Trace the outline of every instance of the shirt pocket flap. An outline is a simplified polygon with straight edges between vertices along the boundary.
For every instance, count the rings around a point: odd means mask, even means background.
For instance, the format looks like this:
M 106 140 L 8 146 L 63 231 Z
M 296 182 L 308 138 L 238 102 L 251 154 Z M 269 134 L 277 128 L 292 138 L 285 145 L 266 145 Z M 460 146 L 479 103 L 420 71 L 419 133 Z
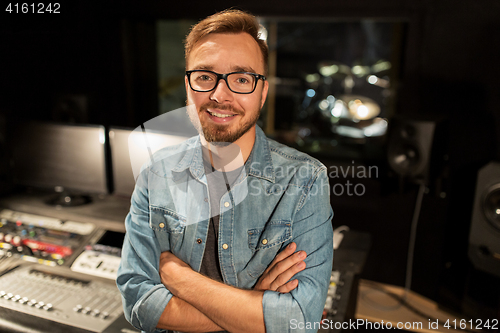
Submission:
M 151 215 L 149 223 L 151 228 L 156 231 L 160 231 L 172 233 L 181 233 L 184 231 L 186 224 L 186 218 L 183 217 L 172 211 L 162 208 L 154 207 L 150 207 Z
M 249 247 L 252 251 L 256 251 L 273 247 L 291 239 L 292 237 L 291 222 L 284 220 L 274 220 L 267 223 L 265 228 L 256 229 L 252 229 L 248 230 L 248 239 Z

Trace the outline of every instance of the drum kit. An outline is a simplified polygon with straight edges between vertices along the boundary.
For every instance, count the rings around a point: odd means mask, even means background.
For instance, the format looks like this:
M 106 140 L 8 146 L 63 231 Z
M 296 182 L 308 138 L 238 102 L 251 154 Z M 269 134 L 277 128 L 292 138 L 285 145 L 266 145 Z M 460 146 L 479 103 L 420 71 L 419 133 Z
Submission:
M 369 138 L 381 137 L 385 135 L 388 123 L 385 117 L 387 113 L 387 107 L 384 103 L 391 94 L 391 86 L 388 73 L 391 67 L 390 62 L 381 60 L 371 66 L 355 65 L 351 67 L 345 64 L 334 61 L 327 61 L 318 63 L 318 73 L 308 74 L 305 78 L 307 89 L 298 116 L 300 122 L 305 123 L 312 119 L 319 120 L 329 124 L 329 126 L 319 126 L 323 129 L 328 128 L 329 133 L 320 133 L 326 136 L 337 136 L 363 143 Z

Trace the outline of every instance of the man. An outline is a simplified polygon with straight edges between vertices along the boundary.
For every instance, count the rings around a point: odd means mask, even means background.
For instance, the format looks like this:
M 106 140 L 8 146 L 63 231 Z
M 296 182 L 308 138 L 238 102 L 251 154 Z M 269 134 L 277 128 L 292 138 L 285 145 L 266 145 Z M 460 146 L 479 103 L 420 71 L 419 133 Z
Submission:
M 145 167 L 138 178 L 126 224 L 127 231 L 117 283 L 122 294 L 126 318 L 136 327 L 146 331 L 161 329 L 188 332 L 228 331 L 233 332 L 291 332 L 291 321 L 302 327 L 320 321 L 328 287 L 333 257 L 332 211 L 330 205 L 326 168 L 315 159 L 266 138 L 256 122 L 267 95 L 268 85 L 266 80 L 267 46 L 258 36 L 259 25 L 254 17 L 241 11 L 229 10 L 211 16 L 194 26 L 186 40 L 186 78 L 187 103 L 194 111 L 190 118 L 200 127 L 200 135 L 177 146 L 159 151 L 154 156 L 154 161 Z

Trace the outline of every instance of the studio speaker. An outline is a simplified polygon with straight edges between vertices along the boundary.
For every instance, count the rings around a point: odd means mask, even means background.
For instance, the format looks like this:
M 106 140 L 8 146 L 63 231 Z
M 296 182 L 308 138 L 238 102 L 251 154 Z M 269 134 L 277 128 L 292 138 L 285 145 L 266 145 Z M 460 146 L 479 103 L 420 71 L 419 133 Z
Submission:
M 477 180 L 471 225 L 469 236 L 469 243 L 468 254 L 471 261 L 475 268 L 500 277 L 500 163 L 495 162 L 491 162 L 479 170 Z
M 442 120 L 420 120 L 403 118 L 399 117 L 391 120 L 389 127 L 389 140 L 387 152 L 389 165 L 397 174 L 412 182 L 422 184 L 428 184 L 430 179 L 438 172 L 442 170 L 443 162 L 445 157 L 446 137 L 446 122 Z

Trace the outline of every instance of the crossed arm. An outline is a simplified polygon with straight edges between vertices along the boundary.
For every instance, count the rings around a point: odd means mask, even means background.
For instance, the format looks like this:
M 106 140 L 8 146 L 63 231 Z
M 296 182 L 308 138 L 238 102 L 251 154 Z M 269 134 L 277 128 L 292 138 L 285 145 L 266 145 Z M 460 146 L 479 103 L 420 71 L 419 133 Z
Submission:
M 265 290 L 277 291 L 285 294 L 298 287 L 298 280 L 289 280 L 296 274 L 306 267 L 304 260 L 307 254 L 303 251 L 296 251 L 296 243 L 291 243 L 284 250 L 277 255 L 259 279 L 253 290 L 246 290 L 240 289 L 214 281 L 194 271 L 184 262 L 168 251 L 161 254 L 160 261 L 160 274 L 162 283 L 172 292 L 173 296 L 161 316 L 157 327 L 165 329 L 194 332 L 202 332 L 224 330 L 242 332 L 265 332 L 262 298 Z

